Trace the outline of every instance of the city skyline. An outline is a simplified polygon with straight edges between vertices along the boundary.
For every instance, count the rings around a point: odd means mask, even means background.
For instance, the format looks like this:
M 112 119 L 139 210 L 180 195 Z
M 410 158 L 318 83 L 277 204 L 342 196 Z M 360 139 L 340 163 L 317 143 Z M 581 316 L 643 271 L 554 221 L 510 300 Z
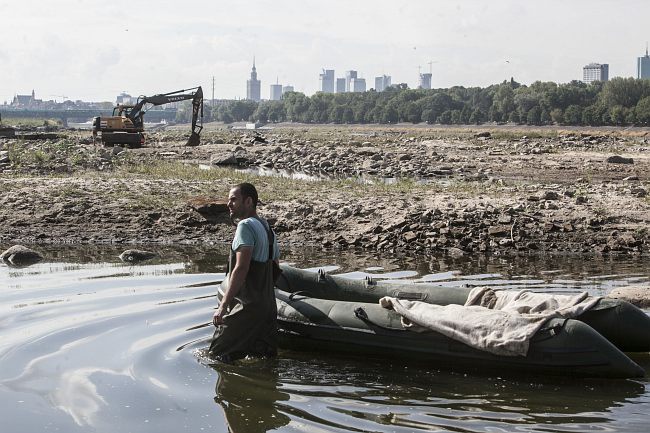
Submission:
M 217 77 L 216 99 L 245 99 L 245 79 L 250 73 L 252 56 L 256 54 L 256 64 L 262 85 L 262 99 L 268 99 L 271 82 L 291 83 L 297 91 L 311 95 L 319 89 L 318 75 L 324 67 L 341 72 L 355 68 L 371 87 L 376 77 L 390 74 L 393 84 L 405 83 L 411 88 L 418 88 L 419 70 L 431 72 L 433 88 L 488 86 L 512 78 L 526 86 L 537 80 L 563 83 L 581 79 L 581 67 L 593 62 L 610 64 L 609 77 L 637 77 L 637 59 L 643 56 L 650 34 L 645 23 L 650 4 L 641 0 L 611 1 L 603 0 L 535 3 L 506 0 L 495 4 L 472 0 L 437 2 L 417 0 L 397 5 L 382 1 L 348 3 L 337 0 L 299 5 L 285 0 L 256 2 L 254 6 L 229 0 L 218 2 L 198 1 L 196 7 L 179 13 L 177 4 L 167 0 L 157 2 L 155 7 L 119 0 L 108 4 L 89 2 L 82 7 L 73 0 L 16 2 L 0 0 L 5 21 L 0 28 L 0 61 L 3 66 L 0 82 L 0 103 L 35 89 L 44 99 L 110 101 L 123 91 L 136 95 L 150 95 L 200 85 L 209 90 L 212 76 Z M 287 11 L 291 11 L 292 20 L 285 20 Z

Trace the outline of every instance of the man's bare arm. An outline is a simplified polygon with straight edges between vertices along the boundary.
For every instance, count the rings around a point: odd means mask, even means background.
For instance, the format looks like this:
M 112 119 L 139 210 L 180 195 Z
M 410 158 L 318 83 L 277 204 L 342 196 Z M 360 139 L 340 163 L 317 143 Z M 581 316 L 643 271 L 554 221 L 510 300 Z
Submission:
M 225 314 L 225 310 L 230 303 L 237 295 L 245 282 L 246 276 L 248 273 L 252 257 L 253 247 L 249 246 L 241 246 L 236 252 L 236 264 L 232 271 L 230 272 L 228 284 L 226 290 L 219 306 L 215 311 L 213 317 L 213 324 L 218 325 L 223 323 L 223 315 Z

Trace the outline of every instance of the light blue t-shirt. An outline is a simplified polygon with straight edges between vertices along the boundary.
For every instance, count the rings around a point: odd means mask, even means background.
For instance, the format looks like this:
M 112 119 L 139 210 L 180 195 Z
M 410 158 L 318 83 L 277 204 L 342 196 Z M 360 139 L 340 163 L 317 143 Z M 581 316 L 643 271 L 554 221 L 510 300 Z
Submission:
M 235 235 L 232 244 L 232 250 L 236 252 L 241 246 L 253 246 L 252 260 L 266 263 L 269 249 L 267 232 L 265 227 L 259 219 L 251 217 L 242 220 L 238 223 Z M 279 259 L 279 250 L 277 242 L 277 236 L 274 236 L 273 255 L 273 259 Z M 268 225 L 265 219 L 263 224 Z

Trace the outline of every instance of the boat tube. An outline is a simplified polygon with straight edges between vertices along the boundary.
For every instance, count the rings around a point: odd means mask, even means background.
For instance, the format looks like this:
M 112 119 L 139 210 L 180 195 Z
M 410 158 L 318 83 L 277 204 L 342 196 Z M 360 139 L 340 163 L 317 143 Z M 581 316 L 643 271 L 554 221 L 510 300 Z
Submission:
M 299 294 L 276 290 L 280 344 L 285 348 L 351 353 L 357 356 L 372 356 L 424 361 L 433 366 L 490 369 L 538 374 L 548 374 L 570 376 L 618 378 L 644 377 L 645 372 L 642 368 L 586 323 L 579 320 L 552 318 L 533 336 L 526 356 L 503 356 L 476 349 L 434 331 L 416 332 L 402 326 L 400 315 L 375 303 L 340 301 L 307 297 Z
M 299 269 L 282 263 L 282 273 L 276 284 L 277 288 L 290 293 L 296 293 L 319 299 L 354 302 L 376 303 L 384 296 L 439 305 L 459 304 L 464 305 L 473 287 L 446 287 L 432 283 L 381 281 L 370 278 L 358 280 L 328 274 L 320 270 L 316 272 Z M 625 301 L 602 297 L 594 307 L 576 318 L 591 327 L 623 352 L 650 352 L 650 318 L 644 311 Z

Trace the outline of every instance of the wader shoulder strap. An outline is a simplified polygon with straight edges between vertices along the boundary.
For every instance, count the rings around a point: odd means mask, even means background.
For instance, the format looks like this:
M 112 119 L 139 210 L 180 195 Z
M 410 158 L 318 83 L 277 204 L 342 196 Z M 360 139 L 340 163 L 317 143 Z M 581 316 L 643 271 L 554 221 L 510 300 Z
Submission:
M 269 247 L 268 256 L 267 260 L 273 260 L 273 250 L 274 238 L 274 234 L 270 227 L 270 225 L 267 221 L 268 227 L 261 219 L 257 218 L 256 218 L 260 223 L 263 227 L 267 233 Z

